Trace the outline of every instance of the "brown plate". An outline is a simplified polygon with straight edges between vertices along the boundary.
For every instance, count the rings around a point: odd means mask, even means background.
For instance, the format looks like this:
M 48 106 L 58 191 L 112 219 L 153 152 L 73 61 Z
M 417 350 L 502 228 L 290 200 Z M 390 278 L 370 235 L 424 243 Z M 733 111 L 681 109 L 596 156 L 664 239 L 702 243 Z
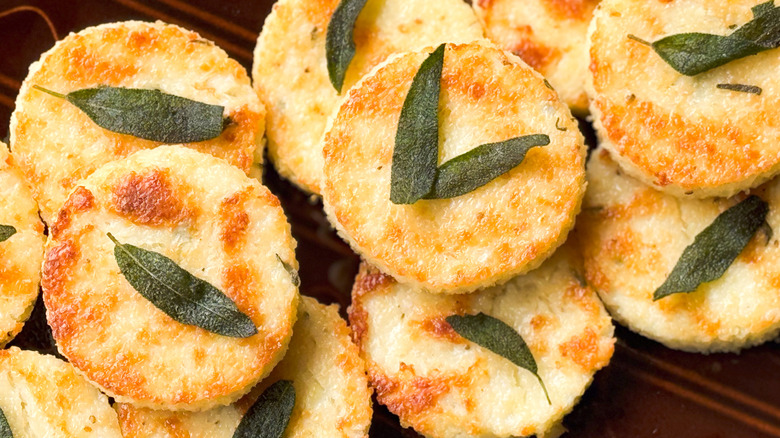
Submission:
M 780 437 L 780 349 L 777 343 L 769 343 L 738 354 L 695 355 L 670 350 L 618 327 L 618 342 L 613 362 L 598 374 L 580 403 L 563 421 L 568 430 L 564 437 L 614 437 L 757 438 Z M 131 19 L 162 20 L 195 30 L 214 41 L 249 70 L 256 37 L 273 2 L 268 0 L 5 0 L 0 3 L 0 12 L 20 7 L 20 11 L 0 18 L 0 138 L 7 138 L 8 123 L 17 92 L 30 64 L 52 46 L 54 39 L 49 23 L 59 37 L 95 24 Z M 301 266 L 302 292 L 327 303 L 339 303 L 343 311 L 348 304 L 352 280 L 357 270 L 358 258 L 335 234 L 325 220 L 320 204 L 312 202 L 269 168 L 264 181 L 282 201 L 299 244 L 297 255 Z M 44 308 L 39 300 L 31 320 L 12 344 L 55 354 L 52 338 L 45 322 Z M 413 432 L 399 428 L 398 419 L 377 405 L 370 437 L 416 437 Z

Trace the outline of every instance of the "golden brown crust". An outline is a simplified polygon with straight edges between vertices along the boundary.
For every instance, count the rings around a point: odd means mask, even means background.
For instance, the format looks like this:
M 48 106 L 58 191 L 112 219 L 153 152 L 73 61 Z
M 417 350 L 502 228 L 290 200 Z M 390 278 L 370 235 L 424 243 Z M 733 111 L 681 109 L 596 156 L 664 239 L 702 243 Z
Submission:
M 105 166 L 82 183 L 59 215 L 44 264 L 43 289 L 48 318 L 60 351 L 88 378 L 120 401 L 130 401 L 145 406 L 198 410 L 234 401 L 270 372 L 287 347 L 295 315 L 297 290 L 275 254 L 294 265 L 294 240 L 277 200 L 267 189 L 223 161 L 177 146 L 162 146 Z M 226 337 L 174 321 L 135 291 L 119 272 L 107 232 L 111 232 L 118 240 L 162 253 L 193 274 L 222 290 L 257 326 L 258 334 L 246 339 Z M 236 198 L 244 201 L 234 206 L 234 215 L 249 218 L 239 238 L 225 242 L 217 230 L 232 227 L 230 218 L 220 214 L 220 206 Z
M 11 140 L 13 152 L 26 176 L 33 185 L 36 198 L 40 203 L 43 218 L 49 223 L 77 182 L 108 162 L 125 157 L 138 150 L 156 147 L 159 143 L 110 132 L 99 127 L 72 104 L 33 89 L 31 85 L 38 85 L 64 94 L 74 90 L 105 85 L 121 87 L 158 89 L 173 94 L 208 103 L 226 106 L 224 115 L 232 121 L 218 138 L 186 146 L 224 159 L 248 173 L 264 130 L 264 109 L 252 89 L 246 71 L 223 51 L 193 32 L 165 23 L 122 22 L 88 28 L 61 40 L 37 62 L 33 64 L 19 94 L 11 122 Z
M 375 293 L 378 291 L 383 290 L 395 283 L 395 280 L 390 276 L 383 273 L 369 264 L 363 262 L 360 265 L 358 274 L 353 284 L 352 293 L 353 300 L 347 310 L 348 314 L 353 342 L 360 348 L 362 340 L 366 334 L 367 328 L 367 315 L 361 304 L 360 300 L 355 299 L 369 293 Z
M 295 389 L 296 401 L 284 437 L 291 438 L 327 437 L 332 438 L 367 438 L 371 415 L 370 391 L 364 364 L 355 345 L 350 341 L 348 328 L 345 321 L 338 316 L 336 306 L 325 306 L 308 297 L 302 297 L 294 330 L 295 334 L 285 358 L 266 379 L 234 404 L 196 413 L 159 411 L 136 408 L 127 404 L 117 404 L 116 408 L 125 438 L 231 438 L 240 420 L 265 389 L 271 384 L 283 379 L 292 381 Z
M 593 11 L 598 4 L 600 0 L 548 0 L 542 3 L 550 10 L 557 15 L 558 18 L 562 19 L 566 18 L 581 21 L 589 22 Z
M 401 424 L 429 437 L 500 437 L 538 435 L 546 432 L 570 410 L 597 370 L 607 365 L 613 353 L 612 323 L 593 290 L 579 283 L 580 260 L 570 246 L 566 245 L 538 269 L 514 279 L 502 286 L 485 289 L 466 295 L 433 295 L 396 282 L 388 277 L 378 282 L 377 271 L 363 264 L 356 280 L 349 317 L 354 336 L 368 367 L 369 378 L 379 401 L 400 417 Z M 473 314 L 485 312 L 509 324 L 524 337 L 539 367 L 539 373 L 550 393 L 552 405 L 548 405 L 538 381 L 527 371 L 455 334 L 444 318 L 453 314 Z
M 167 171 L 159 169 L 152 169 L 141 174 L 132 172 L 117 181 L 111 189 L 111 199 L 113 212 L 122 217 L 138 225 L 174 227 L 186 220 L 192 220 L 195 215 L 179 198 L 184 190 L 172 186 Z
M 0 224 L 14 227 L 16 232 L 6 240 L 0 243 L 0 348 L 16 336 L 22 329 L 32 310 L 38 294 L 40 275 L 40 267 L 43 257 L 44 227 L 38 215 L 38 208 L 28 184 L 16 166 L 5 144 L 0 141 L 0 218 Z
M 559 49 L 551 47 L 536 41 L 532 38 L 534 33 L 530 26 L 520 26 L 517 31 L 523 34 L 510 46 L 507 49 L 525 61 L 530 66 L 536 70 L 542 72 L 560 59 L 561 53 Z
M 598 0 L 481 0 L 472 2 L 475 11 L 486 29 L 487 36 L 505 50 L 510 51 L 521 58 L 529 65 L 544 75 L 574 112 L 580 114 L 587 112 L 588 101 L 585 91 L 588 63 L 586 44 L 587 29 Z
M 686 247 L 720 212 L 747 196 L 742 194 L 730 199 L 680 199 L 652 188 L 624 174 L 606 151 L 601 149 L 593 153 L 587 170 L 591 182 L 577 226 L 577 232 L 584 257 L 588 282 L 594 286 L 614 318 L 641 334 L 663 343 L 671 348 L 705 352 L 738 350 L 775 337 L 780 329 L 780 299 L 778 293 L 780 272 L 775 261 L 780 249 L 775 238 L 760 230 L 720 279 L 701 285 L 695 292 L 672 295 L 657 301 L 652 300 L 653 293 L 664 281 Z M 780 184 L 774 180 L 751 191 L 769 203 L 768 225 L 773 229 L 780 227 L 780 218 L 776 209 L 780 199 Z
M 401 417 L 417 416 L 436 405 L 440 397 L 459 386 L 457 376 L 437 376 L 433 378 L 422 377 L 415 375 L 414 367 L 402 363 L 398 374 L 390 377 L 376 370 L 370 370 L 370 380 L 376 391 L 378 402 L 384 405 L 392 412 Z M 465 377 L 460 377 L 461 381 Z
M 110 407 L 107 398 L 76 372 L 71 365 L 54 357 L 12 347 L 0 352 L 0 407 L 11 428 L 14 437 L 121 438 L 121 433 L 115 412 Z
M 517 136 L 543 133 L 550 137 L 551 145 L 531 149 L 519 166 L 475 191 L 452 199 L 419 201 L 412 205 L 396 205 L 389 200 L 391 163 L 399 113 L 412 79 L 427 52 L 406 54 L 391 60 L 350 90 L 324 138 L 325 176 L 323 190 L 325 209 L 337 229 L 366 260 L 390 275 L 434 292 L 459 293 L 500 282 L 537 266 L 561 244 L 572 225 L 584 191 L 584 146 L 575 121 L 554 92 L 544 85 L 540 76 L 513 56 L 494 48 L 476 44 L 448 45 L 442 77 L 442 107 L 440 119 L 440 162 L 444 162 L 481 144 L 505 140 Z
M 590 80 L 591 110 L 595 116 L 595 126 L 603 144 L 627 172 L 645 182 L 676 196 L 691 195 L 696 197 L 729 196 L 762 183 L 780 170 L 780 118 L 776 104 L 779 90 L 776 72 L 780 67 L 779 48 L 737 60 L 693 77 L 683 76 L 663 61 L 651 48 L 626 36 L 631 34 L 648 41 L 655 41 L 670 34 L 688 32 L 728 34 L 732 25 L 740 25 L 750 20 L 755 2 L 746 0 L 716 3 L 699 0 L 682 0 L 668 3 L 627 0 L 608 0 L 600 7 L 590 28 Z M 720 83 L 737 83 L 757 85 L 764 89 L 760 96 L 717 89 Z
M 372 415 L 371 400 L 372 391 L 369 387 L 365 364 L 360 357 L 358 347 L 350 340 L 350 331 L 346 322 L 338 314 L 337 305 L 324 306 L 309 296 L 301 299 L 298 318 L 302 320 L 293 330 L 302 336 L 293 339 L 290 351 L 281 364 L 251 395 L 257 397 L 260 389 L 265 383 L 285 379 L 293 381 L 297 397 L 301 400 L 293 410 L 287 435 L 291 438 L 305 438 L 312 436 L 354 438 L 367 438 Z M 328 405 L 319 408 L 323 403 L 323 399 L 328 400 Z M 318 391 L 317 384 L 322 386 Z M 324 397 L 323 392 L 330 395 Z
M 354 27 L 356 53 L 347 71 L 341 97 L 330 83 L 326 65 L 325 38 L 330 18 L 339 2 L 335 0 L 281 0 L 276 2 L 262 29 L 254 54 L 253 76 L 255 89 L 268 109 L 268 144 L 269 156 L 279 172 L 304 190 L 318 195 L 321 191 L 322 147 L 320 143 L 328 118 L 335 110 L 346 91 L 373 68 L 392 54 L 414 50 L 444 42 L 467 42 L 482 38 L 483 32 L 478 21 L 469 7 L 460 0 L 417 1 L 411 2 L 395 0 L 368 0 Z
M 250 192 L 237 193 L 229 198 L 224 199 L 220 205 L 220 213 L 222 227 L 220 233 L 220 239 L 223 243 L 228 251 L 234 248 L 245 238 L 250 219 L 243 204 L 251 194 Z

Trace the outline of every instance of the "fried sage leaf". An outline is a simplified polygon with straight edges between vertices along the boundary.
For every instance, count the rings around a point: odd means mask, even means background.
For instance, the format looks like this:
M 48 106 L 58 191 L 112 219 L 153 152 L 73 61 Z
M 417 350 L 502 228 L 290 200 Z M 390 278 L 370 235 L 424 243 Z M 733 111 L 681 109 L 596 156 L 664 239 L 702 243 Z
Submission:
M 0 438 L 13 438 L 13 434 L 10 428 L 10 426 L 2 410 L 0 408 Z
M 180 267 L 172 260 L 164 255 L 128 244 L 121 244 L 111 233 L 107 234 L 115 245 L 114 255 L 121 272 L 130 284 L 145 298 L 173 319 L 183 324 L 194 325 L 221 335 L 240 338 L 247 338 L 257 333 L 256 327 L 250 318 L 239 310 L 234 302 L 221 291 L 207 282 L 196 277 Z
M 411 86 L 402 106 L 396 134 L 391 173 L 390 201 L 396 204 L 412 204 L 421 199 L 446 199 L 466 194 L 486 184 L 520 164 L 530 148 L 550 144 L 550 139 L 548 135 L 539 134 L 516 137 L 500 142 L 483 144 L 438 166 L 438 145 L 439 131 L 438 108 L 444 57 L 445 44 L 442 44 L 426 58 L 413 79 Z
M 277 259 L 290 276 L 293 284 L 296 288 L 300 286 L 300 277 L 298 272 L 291 265 L 286 262 L 277 254 L 276 255 Z
M 542 134 L 536 134 L 512 138 L 501 142 L 484 144 L 446 162 L 439 167 L 436 180 L 432 191 L 423 198 L 428 199 L 442 199 L 456 197 L 470 192 L 486 184 L 514 168 L 523 161 L 528 150 L 534 147 L 547 145 L 551 142 L 549 136 Z
M 233 438 L 281 438 L 290 420 L 296 398 L 294 386 L 290 380 L 280 380 L 267 388 L 250 408 L 242 419 L 233 435 Z
M 739 92 L 748 93 L 759 95 L 762 93 L 762 89 L 758 86 L 742 84 L 730 83 L 723 83 L 721 84 L 717 84 L 715 88 Z
M 707 227 L 695 237 L 694 242 L 685 249 L 667 279 L 653 294 L 654 301 L 676 293 L 685 293 L 695 291 L 701 284 L 715 280 L 721 277 L 745 247 L 759 228 L 763 226 L 769 209 L 768 204 L 758 196 L 752 195 L 741 202 L 724 211 Z
M 354 29 L 355 23 L 367 0 L 341 0 L 334 12 L 328 25 L 326 36 L 326 55 L 327 67 L 330 81 L 339 94 L 341 93 L 346 72 L 355 54 L 356 45 L 354 41 Z
M 427 195 L 433 188 L 437 173 L 438 155 L 438 108 L 445 48 L 445 43 L 431 53 L 421 65 L 413 80 L 402 107 L 396 133 L 392 162 L 390 201 L 396 204 L 412 204 Z
M 543 389 L 548 402 L 551 403 L 546 387 L 538 373 L 538 368 L 532 353 L 523 339 L 512 327 L 500 320 L 481 312 L 475 315 L 450 315 L 445 319 L 460 336 L 509 360 L 516 365 L 529 371 L 536 377 Z
M 773 6 L 773 0 L 752 7 L 753 19 L 736 30 L 732 34 L 725 36 L 694 32 L 670 35 L 652 43 L 651 46 L 661 58 L 677 71 L 684 75 L 693 76 L 725 64 L 729 62 L 768 50 L 780 47 L 780 7 Z
M 8 239 L 16 233 L 17 231 L 14 226 L 8 225 L 0 225 L 0 242 L 4 241 Z
M 222 132 L 228 119 L 223 118 L 224 107 L 200 102 L 154 90 L 103 86 L 74 91 L 65 95 L 34 85 L 34 88 L 59 98 L 65 99 L 80 109 L 99 126 L 113 132 L 130 135 L 140 138 L 169 144 L 197 142 L 218 137 Z

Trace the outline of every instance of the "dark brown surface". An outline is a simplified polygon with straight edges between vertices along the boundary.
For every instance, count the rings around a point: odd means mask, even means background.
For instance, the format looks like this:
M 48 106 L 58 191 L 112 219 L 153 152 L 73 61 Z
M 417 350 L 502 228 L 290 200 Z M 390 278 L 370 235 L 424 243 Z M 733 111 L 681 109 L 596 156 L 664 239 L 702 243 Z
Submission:
M 707 356 L 675 352 L 618 327 L 618 343 L 611 365 L 597 374 L 595 381 L 573 413 L 566 417 L 567 437 L 622 437 L 751 438 L 780 437 L 780 349 L 775 342 L 748 350 L 739 355 L 721 354 Z M 256 37 L 272 4 L 271 0 L 43 0 L 37 1 L 3 0 L 0 4 L 0 12 L 19 6 L 34 6 L 51 18 L 59 37 L 90 25 L 128 19 L 163 20 L 196 30 L 222 47 L 249 70 Z M 299 244 L 297 254 L 301 267 L 302 293 L 314 296 L 325 302 L 337 302 L 344 308 L 348 304 L 351 281 L 357 270 L 358 257 L 330 230 L 319 205 L 278 177 L 272 169 L 266 169 L 265 182 L 281 199 L 293 227 L 293 233 Z M 7 136 L 8 122 L 17 91 L 29 65 L 53 44 L 53 37 L 44 19 L 33 11 L 27 9 L 0 18 L 0 139 Z M 26 348 L 54 352 L 51 337 L 47 330 L 43 307 L 39 302 L 32 318 L 14 344 Z M 376 413 L 371 438 L 412 437 L 416 435 L 399 427 L 396 419 L 380 406 L 375 406 Z

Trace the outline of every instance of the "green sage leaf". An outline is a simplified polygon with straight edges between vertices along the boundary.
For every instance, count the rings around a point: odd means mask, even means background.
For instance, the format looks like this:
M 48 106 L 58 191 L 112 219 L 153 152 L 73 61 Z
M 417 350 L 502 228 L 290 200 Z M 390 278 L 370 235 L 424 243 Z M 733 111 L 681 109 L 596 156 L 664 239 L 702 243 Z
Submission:
M 542 134 L 537 134 L 512 138 L 501 142 L 485 144 L 471 150 L 446 162 L 439 167 L 437 177 L 432 191 L 423 198 L 428 199 L 442 199 L 456 197 L 470 192 L 486 184 L 514 168 L 523 161 L 528 150 L 534 147 L 547 145 L 551 142 L 549 136 Z
M 764 3 L 754 6 L 751 10 L 754 16 L 757 17 L 763 15 L 772 11 L 774 5 L 773 0 L 769 0 Z
M 17 232 L 16 228 L 10 225 L 0 225 L 0 242 L 2 242 L 8 239 L 12 236 Z
M 693 76 L 725 64 L 733 60 L 755 54 L 766 49 L 749 41 L 736 38 L 700 33 L 686 33 L 673 35 L 652 43 L 652 47 L 664 61 L 677 71 L 685 75 Z
M 780 47 L 780 7 L 774 6 L 773 0 L 770 0 L 751 8 L 754 18 L 752 20 L 736 30 L 731 36 L 752 42 L 767 49 Z
M 281 438 L 289 422 L 295 403 L 295 390 L 292 382 L 288 380 L 280 380 L 267 388 L 250 408 L 242 419 L 233 435 L 233 438 Z
M 774 6 L 772 0 L 751 8 L 755 18 L 734 31 L 731 35 L 724 36 L 702 33 L 686 33 L 670 35 L 652 43 L 651 46 L 661 58 L 677 71 L 684 75 L 693 76 L 725 64 L 734 60 L 746 57 L 764 51 L 780 47 L 780 8 Z
M 720 278 L 739 255 L 759 228 L 764 224 L 769 208 L 767 203 L 757 196 L 751 195 L 741 202 L 724 211 L 707 227 L 695 237 L 694 242 L 685 249 L 669 276 L 653 295 L 654 301 L 676 293 L 686 293 L 694 291 L 702 284 Z
M 748 93 L 759 95 L 762 93 L 762 89 L 757 86 L 741 84 L 727 83 L 717 84 L 715 88 L 739 92 Z
M 328 25 L 326 36 L 326 58 L 329 77 L 332 84 L 339 94 L 342 90 L 346 72 L 355 54 L 356 48 L 354 40 L 354 29 L 355 23 L 367 0 L 341 0 L 334 12 Z
M 289 264 L 282 260 L 280 256 L 276 254 L 277 259 L 290 276 L 293 284 L 296 288 L 300 286 L 300 277 L 298 272 Z
M 390 201 L 396 204 L 412 204 L 427 195 L 433 188 L 437 173 L 438 153 L 438 109 L 445 48 L 445 44 L 442 44 L 424 60 L 414 78 L 401 110 L 395 140 L 392 162 Z
M 140 138 L 169 144 L 197 142 L 218 137 L 222 132 L 226 124 L 223 106 L 208 104 L 169 94 L 157 90 L 125 88 L 104 86 L 74 91 L 65 95 L 34 85 L 34 88 L 56 97 L 65 99 L 80 109 L 99 126 L 113 132 L 130 135 Z
M 145 298 L 173 319 L 183 324 L 194 325 L 217 334 L 233 337 L 246 338 L 256 334 L 257 330 L 251 319 L 239 310 L 233 301 L 218 289 L 207 282 L 196 277 L 180 267 L 171 259 L 161 254 L 117 241 L 112 234 L 107 234 L 115 245 L 114 255 L 121 272 L 130 284 Z
M 529 371 L 536 377 L 543 389 L 548 402 L 551 403 L 547 390 L 541 378 L 538 374 L 538 368 L 532 353 L 523 339 L 511 326 L 498 319 L 481 312 L 475 315 L 449 315 L 446 320 L 454 330 L 462 337 L 511 361 L 516 365 Z
M 0 438 L 13 438 L 13 434 L 11 430 L 10 426 L 1 408 L 0 411 Z

